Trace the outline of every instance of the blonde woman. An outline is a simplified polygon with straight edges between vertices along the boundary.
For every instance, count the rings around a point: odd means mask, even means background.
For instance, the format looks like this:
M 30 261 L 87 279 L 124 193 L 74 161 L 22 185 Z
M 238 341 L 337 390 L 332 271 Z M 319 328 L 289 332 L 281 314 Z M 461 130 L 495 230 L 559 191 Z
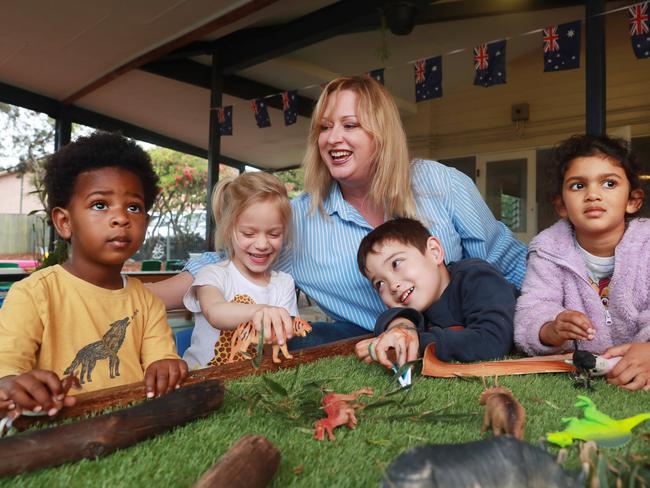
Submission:
M 446 252 L 447 263 L 466 257 L 481 258 L 495 265 L 510 282 L 520 287 L 524 275 L 526 249 L 501 222 L 496 221 L 471 180 L 460 172 L 433 161 L 409 160 L 406 138 L 394 100 L 381 84 L 368 77 L 341 77 L 330 82 L 322 92 L 312 117 L 305 160 L 305 193 L 293 200 L 293 245 L 282 252 L 276 268 L 290 273 L 299 287 L 319 304 L 334 322 L 313 324 L 313 332 L 305 338 L 296 338 L 289 342 L 290 350 L 368 333 L 373 330 L 375 320 L 386 307 L 356 267 L 356 251 L 363 237 L 378 225 L 393 217 L 412 217 L 424 222 L 431 234 L 439 237 Z M 177 305 L 192 277 L 203 265 L 220 260 L 216 253 L 207 253 L 187 264 L 184 272 L 152 289 L 170 306 Z

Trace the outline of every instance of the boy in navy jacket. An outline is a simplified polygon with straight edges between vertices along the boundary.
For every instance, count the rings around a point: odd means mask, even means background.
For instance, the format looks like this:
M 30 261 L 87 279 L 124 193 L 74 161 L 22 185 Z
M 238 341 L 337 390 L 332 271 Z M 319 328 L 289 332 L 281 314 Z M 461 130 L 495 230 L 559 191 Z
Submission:
M 362 341 L 356 347 L 357 356 L 367 362 L 377 361 L 389 368 L 394 364 L 385 356 L 388 349 L 395 348 L 398 366 L 422 356 L 426 347 L 434 342 L 436 356 L 442 360 L 472 361 L 492 359 L 502 357 L 510 351 L 513 341 L 513 321 L 517 291 L 495 268 L 485 261 L 477 259 L 467 259 L 445 265 L 443 248 L 421 223 L 413 219 L 399 218 L 382 224 L 367 235 L 360 244 L 357 259 L 360 271 L 369 279 L 389 309 L 380 315 L 375 326 L 376 338 Z

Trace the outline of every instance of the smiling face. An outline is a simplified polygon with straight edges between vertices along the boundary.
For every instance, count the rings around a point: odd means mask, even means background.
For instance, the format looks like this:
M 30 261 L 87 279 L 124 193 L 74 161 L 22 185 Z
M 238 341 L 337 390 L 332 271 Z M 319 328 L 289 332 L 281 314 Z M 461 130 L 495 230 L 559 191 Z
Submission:
M 590 156 L 573 159 L 565 173 L 562 188 L 562 203 L 559 209 L 560 215 L 569 219 L 574 226 L 578 242 L 582 245 L 595 238 L 601 239 L 606 238 L 616 244 L 621 239 L 625 229 L 625 215 L 637 212 L 642 204 L 642 190 L 631 191 L 630 184 L 623 168 L 611 159 L 600 156 Z
M 444 264 L 444 252 L 438 240 L 431 236 L 427 241 L 427 245 L 424 253 L 415 247 L 392 240 L 380 243 L 366 256 L 366 275 L 379 294 L 383 302 L 389 307 L 410 307 L 422 312 L 429 308 L 434 302 L 438 300 L 448 285 L 450 280 L 449 274 Z
M 271 199 L 251 204 L 238 217 L 234 227 L 232 244 L 233 248 L 232 260 L 238 270 L 252 282 L 263 285 L 267 284 L 270 277 L 271 266 L 277 258 L 282 247 L 285 230 L 281 211 L 277 202 Z
M 321 124 L 321 129 L 318 139 L 319 152 L 333 179 L 337 180 L 343 188 L 364 188 L 370 186 L 375 148 L 373 137 L 360 124 L 358 110 L 358 94 L 352 90 L 342 90 L 329 95 Z
M 130 171 L 116 167 L 106 167 L 81 173 L 77 176 L 72 197 L 66 208 L 57 207 L 52 210 L 52 220 L 59 234 L 72 243 L 72 258 L 64 265 L 70 272 L 92 283 L 102 286 L 109 282 L 121 280 L 119 273 L 124 262 L 137 251 L 144 239 L 149 217 L 144 210 L 144 191 L 139 177 Z

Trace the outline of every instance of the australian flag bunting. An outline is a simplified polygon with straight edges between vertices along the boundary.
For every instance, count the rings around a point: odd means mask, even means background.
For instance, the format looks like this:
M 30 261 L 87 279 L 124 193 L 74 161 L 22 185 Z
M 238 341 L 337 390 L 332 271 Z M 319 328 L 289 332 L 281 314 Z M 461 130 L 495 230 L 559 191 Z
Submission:
M 415 96 L 416 102 L 442 97 L 442 56 L 437 56 L 416 61 L 414 65 L 415 91 Z
M 502 40 L 487 44 L 483 44 L 475 47 L 474 52 L 475 74 L 474 85 L 488 87 L 494 85 L 506 83 L 506 40 Z
M 383 68 L 379 68 L 381 69 L 377 69 L 367 72 L 366 75 L 367 76 L 374 79 L 378 82 L 383 85 L 385 85 L 384 77 L 384 73 L 385 69 Z
M 293 90 L 291 91 L 286 91 L 281 93 L 282 104 L 283 110 L 285 127 L 296 123 L 297 119 L 297 90 Z
M 251 100 L 251 105 L 256 121 L 258 128 L 270 127 L 271 123 L 268 111 L 268 108 L 263 98 Z
M 580 55 L 581 21 L 575 21 L 569 23 L 561 24 L 543 29 L 544 72 L 566 70 L 579 68 L 580 62 Z
M 650 36 L 648 6 L 650 2 L 646 1 L 634 5 L 628 8 L 629 15 L 630 33 L 632 45 L 635 55 L 639 59 L 650 57 Z
M 219 135 L 224 136 L 229 135 L 227 136 L 232 136 L 232 124 L 233 106 L 226 106 L 224 107 L 219 107 L 216 109 L 217 113 L 217 123 Z

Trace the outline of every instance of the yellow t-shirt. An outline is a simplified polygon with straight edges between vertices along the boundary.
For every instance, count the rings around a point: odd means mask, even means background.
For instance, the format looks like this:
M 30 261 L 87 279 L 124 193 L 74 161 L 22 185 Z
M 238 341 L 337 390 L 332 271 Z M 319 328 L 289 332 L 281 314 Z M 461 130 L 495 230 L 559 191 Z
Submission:
M 98 287 L 72 275 L 61 266 L 56 265 L 34 273 L 29 277 L 12 285 L 0 312 L 0 377 L 27 372 L 32 369 L 52 370 L 60 377 L 74 372 L 79 378 L 84 392 L 142 381 L 145 369 L 153 362 L 162 359 L 178 359 L 170 327 L 167 322 L 164 305 L 136 279 L 128 279 L 125 287 L 118 290 L 110 290 Z

